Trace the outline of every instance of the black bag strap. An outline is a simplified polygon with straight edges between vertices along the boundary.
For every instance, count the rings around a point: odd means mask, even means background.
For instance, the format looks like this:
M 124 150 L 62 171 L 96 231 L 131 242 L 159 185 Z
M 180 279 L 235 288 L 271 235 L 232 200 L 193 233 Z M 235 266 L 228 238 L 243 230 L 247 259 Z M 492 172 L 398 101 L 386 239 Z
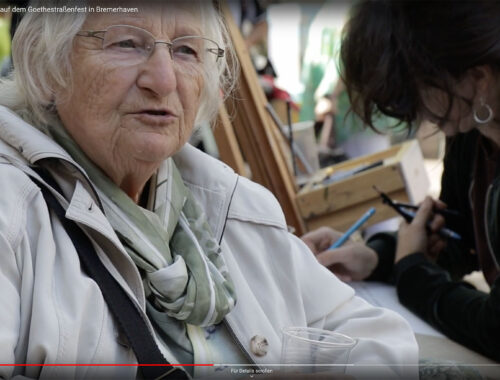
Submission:
M 160 379 L 185 380 L 189 379 L 185 371 L 171 365 L 161 353 L 143 317 L 137 307 L 119 284 L 106 268 L 99 258 L 89 238 L 76 223 L 65 216 L 65 211 L 50 189 L 36 178 L 30 178 L 40 187 L 45 200 L 49 208 L 55 212 L 72 241 L 79 256 L 81 264 L 84 270 L 98 285 L 108 306 L 128 340 L 137 358 L 144 379 Z M 50 174 L 46 170 L 39 168 L 33 168 L 51 187 L 60 192 L 60 188 Z

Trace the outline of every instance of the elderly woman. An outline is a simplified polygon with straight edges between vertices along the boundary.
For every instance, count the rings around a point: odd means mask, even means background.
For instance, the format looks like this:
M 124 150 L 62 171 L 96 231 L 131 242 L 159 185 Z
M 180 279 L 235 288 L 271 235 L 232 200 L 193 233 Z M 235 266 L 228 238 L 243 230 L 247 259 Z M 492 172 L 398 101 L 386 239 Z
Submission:
M 221 101 L 220 89 L 229 90 L 235 70 L 225 60 L 231 50 L 222 20 L 209 1 L 164 3 L 131 13 L 26 13 L 13 41 L 14 75 L 1 84 L 0 135 L 0 326 L 0 362 L 5 363 L 49 364 L 53 366 L 1 366 L 0 377 L 24 376 L 34 378 L 115 378 L 156 377 L 170 371 L 171 367 L 101 366 L 105 364 L 236 363 L 262 366 L 280 362 L 281 329 L 286 326 L 309 326 L 341 332 L 358 340 L 348 361 L 364 366 L 348 367 L 347 374 L 373 376 L 372 363 L 382 377 L 410 377 L 416 373 L 417 347 L 409 325 L 396 314 L 367 305 L 320 264 L 301 241 L 288 233 L 280 206 L 267 190 L 235 174 L 225 165 L 186 144 L 196 123 L 212 119 Z M 202 368 L 184 366 L 170 373 L 175 378 L 206 375 Z M 232 375 L 227 367 L 216 375 Z M 59 366 L 53 364 L 88 364 L 84 366 Z

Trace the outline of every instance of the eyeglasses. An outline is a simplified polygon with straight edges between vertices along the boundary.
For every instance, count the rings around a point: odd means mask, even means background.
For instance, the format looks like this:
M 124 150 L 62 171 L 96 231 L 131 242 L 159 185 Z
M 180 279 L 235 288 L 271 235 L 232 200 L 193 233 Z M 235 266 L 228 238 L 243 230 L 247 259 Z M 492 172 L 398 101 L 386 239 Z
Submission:
M 87 37 L 94 37 L 102 40 L 102 48 L 105 53 L 116 59 L 118 63 L 126 65 L 134 65 L 146 62 L 153 53 L 157 44 L 163 44 L 168 47 L 172 60 L 177 64 L 185 66 L 188 65 L 201 65 L 205 63 L 216 63 L 220 58 L 224 56 L 224 50 L 213 40 L 199 36 L 185 36 L 179 37 L 170 42 L 156 39 L 151 33 L 141 28 L 129 25 L 111 25 L 106 30 L 94 31 L 80 31 L 76 36 Z

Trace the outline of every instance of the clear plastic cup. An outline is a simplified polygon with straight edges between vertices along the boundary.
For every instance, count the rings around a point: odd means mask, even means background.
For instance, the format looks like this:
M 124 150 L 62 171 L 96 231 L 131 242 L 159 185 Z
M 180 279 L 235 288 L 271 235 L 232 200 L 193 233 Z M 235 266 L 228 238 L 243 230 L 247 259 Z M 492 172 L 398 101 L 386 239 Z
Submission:
M 303 327 L 287 327 L 282 330 L 283 335 L 282 339 L 281 370 L 283 372 L 314 373 L 325 372 L 340 374 L 345 373 L 346 365 L 349 364 L 349 358 L 351 350 L 356 345 L 356 340 L 346 335 L 330 331 L 313 328 Z

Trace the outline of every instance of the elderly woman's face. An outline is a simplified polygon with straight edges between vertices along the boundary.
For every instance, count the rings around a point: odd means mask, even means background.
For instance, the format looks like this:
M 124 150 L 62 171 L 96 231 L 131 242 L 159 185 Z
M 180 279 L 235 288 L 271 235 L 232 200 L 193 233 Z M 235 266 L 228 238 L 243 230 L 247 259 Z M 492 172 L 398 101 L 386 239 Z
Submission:
M 156 44 L 153 53 L 144 62 L 129 64 L 102 49 L 102 39 L 76 36 L 74 41 L 72 55 L 73 87 L 69 97 L 58 97 L 58 113 L 65 127 L 87 155 L 119 185 L 133 177 L 155 170 L 161 161 L 175 153 L 190 137 L 198 108 L 203 84 L 203 72 L 200 66 L 179 67 L 172 59 L 166 44 Z M 90 14 L 81 30 L 104 30 L 112 25 L 131 25 L 144 29 L 153 35 L 156 40 L 170 41 L 181 36 L 201 35 L 199 15 L 180 1 L 137 14 Z M 119 46 L 126 49 L 130 46 Z

